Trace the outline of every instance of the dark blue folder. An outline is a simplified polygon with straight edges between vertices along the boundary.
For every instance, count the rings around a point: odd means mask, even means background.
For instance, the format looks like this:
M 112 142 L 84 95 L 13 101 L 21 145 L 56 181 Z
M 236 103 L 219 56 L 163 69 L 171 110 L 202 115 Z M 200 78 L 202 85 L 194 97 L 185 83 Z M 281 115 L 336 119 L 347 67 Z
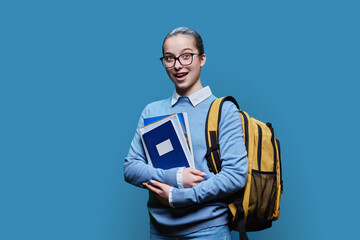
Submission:
M 171 121 L 168 121 L 163 124 L 148 132 L 143 134 L 143 139 L 145 144 L 152 163 L 155 168 L 169 169 L 176 167 L 189 167 L 189 164 L 187 160 L 186 156 L 179 140 L 173 125 Z M 170 140 L 173 150 L 168 152 L 161 156 L 160 156 L 156 146 L 157 145 L 167 140 Z

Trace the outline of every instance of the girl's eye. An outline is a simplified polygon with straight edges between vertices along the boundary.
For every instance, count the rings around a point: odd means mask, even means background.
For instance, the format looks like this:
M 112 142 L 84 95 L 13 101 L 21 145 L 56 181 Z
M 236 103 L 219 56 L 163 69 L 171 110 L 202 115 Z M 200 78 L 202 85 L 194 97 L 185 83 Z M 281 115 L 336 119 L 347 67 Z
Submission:
M 164 60 L 170 62 L 168 61 L 173 61 L 174 59 L 174 57 L 172 56 L 166 56 L 165 55 Z
M 187 59 L 191 57 L 191 54 L 186 53 L 182 55 L 183 59 Z

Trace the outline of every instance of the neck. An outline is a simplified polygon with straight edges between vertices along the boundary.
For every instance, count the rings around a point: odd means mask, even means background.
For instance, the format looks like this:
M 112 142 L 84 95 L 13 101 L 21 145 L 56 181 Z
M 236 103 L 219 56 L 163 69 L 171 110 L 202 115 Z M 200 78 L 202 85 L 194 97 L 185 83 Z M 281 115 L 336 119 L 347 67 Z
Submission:
M 178 93 L 180 96 L 187 97 L 194 93 L 203 88 L 202 85 L 200 81 L 198 81 L 198 83 L 187 89 L 182 89 L 176 88 L 177 95 Z

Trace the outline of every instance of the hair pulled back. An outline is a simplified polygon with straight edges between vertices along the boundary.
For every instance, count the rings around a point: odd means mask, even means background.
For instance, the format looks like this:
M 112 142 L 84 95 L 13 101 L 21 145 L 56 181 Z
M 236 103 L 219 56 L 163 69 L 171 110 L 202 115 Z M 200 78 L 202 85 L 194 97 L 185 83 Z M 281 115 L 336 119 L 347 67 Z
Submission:
M 166 36 L 163 42 L 163 47 L 165 42 L 170 37 L 182 34 L 184 35 L 188 35 L 194 38 L 196 45 L 197 48 L 199 52 L 199 55 L 203 55 L 204 53 L 204 47 L 202 39 L 200 35 L 194 30 L 190 28 L 186 27 L 178 27 L 169 32 Z M 164 49 L 162 49 L 163 51 L 164 53 Z

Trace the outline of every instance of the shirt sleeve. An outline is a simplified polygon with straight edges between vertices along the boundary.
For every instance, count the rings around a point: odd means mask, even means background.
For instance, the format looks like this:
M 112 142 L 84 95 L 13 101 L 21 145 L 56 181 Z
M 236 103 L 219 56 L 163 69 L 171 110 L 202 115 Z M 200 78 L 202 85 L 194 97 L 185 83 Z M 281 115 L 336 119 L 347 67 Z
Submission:
M 221 118 L 219 126 L 219 140 L 221 160 L 221 171 L 203 182 L 192 188 L 185 188 L 181 189 L 173 187 L 172 192 L 172 203 L 173 207 L 184 207 L 209 201 L 225 197 L 239 190 L 245 186 L 247 178 L 248 168 L 248 163 L 247 154 L 243 137 L 241 119 L 238 110 L 234 104 L 230 102 L 225 102 L 222 109 Z
M 124 175 L 125 181 L 134 185 L 141 187 L 143 187 L 142 183 L 147 182 L 151 180 L 156 180 L 167 184 L 175 187 L 179 187 L 177 180 L 177 173 L 180 168 L 174 168 L 166 170 L 162 169 L 156 168 L 148 164 L 142 144 L 140 135 L 139 128 L 143 126 L 144 118 L 147 116 L 148 112 L 147 108 L 145 108 L 142 113 L 139 121 L 135 135 L 131 143 L 130 149 L 124 163 Z

